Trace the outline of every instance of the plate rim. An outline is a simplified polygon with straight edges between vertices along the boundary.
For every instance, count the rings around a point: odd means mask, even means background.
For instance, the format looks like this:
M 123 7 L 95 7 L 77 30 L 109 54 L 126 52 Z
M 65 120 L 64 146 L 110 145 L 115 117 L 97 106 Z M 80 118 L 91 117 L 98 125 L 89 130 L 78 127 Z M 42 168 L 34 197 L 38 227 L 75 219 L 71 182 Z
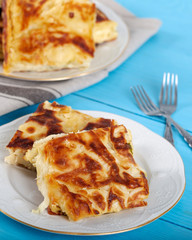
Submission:
M 127 117 L 116 114 L 109 112 L 100 111 L 88 110 L 77 110 L 86 114 L 97 114 L 95 115 L 103 116 L 103 114 L 109 114 L 112 118 L 116 116 L 119 117 L 123 119 L 127 119 L 135 124 L 139 125 L 146 130 L 151 132 L 161 138 L 175 150 L 179 156 L 181 160 L 183 167 L 183 177 L 184 185 L 182 190 L 180 194 L 171 206 L 163 212 L 157 216 L 153 218 L 148 221 L 133 227 L 109 232 L 102 232 L 98 233 L 98 232 L 93 233 L 79 232 L 69 232 L 58 230 L 54 230 L 36 226 L 29 223 L 27 223 L 17 218 L 6 212 L 0 208 L 0 212 L 12 219 L 29 227 L 47 232 L 48 232 L 67 235 L 82 236 L 98 236 L 116 234 L 131 231 L 147 225 L 148 224 L 156 220 L 171 210 L 180 200 L 185 190 L 186 186 L 185 166 L 184 165 L 183 160 L 180 155 L 178 151 L 167 141 L 161 136 L 146 127 L 140 123 Z M 13 126 L 16 122 L 26 118 L 32 114 L 28 114 L 23 116 L 22 116 L 8 123 L 1 126 L 0 125 L 0 130 L 10 125 Z
M 28 78 L 28 77 L 19 76 L 9 73 L 0 72 L 0 76 L 6 78 L 13 79 L 21 81 L 38 82 L 53 82 L 69 80 L 75 78 L 79 78 L 85 76 L 89 76 L 87 75 L 93 74 L 100 71 L 105 70 L 110 66 L 114 64 L 115 62 L 119 60 L 124 53 L 128 46 L 130 41 L 130 29 L 120 15 L 113 10 L 113 9 L 109 7 L 97 0 L 94 0 L 94 3 L 98 4 L 109 9 L 121 22 L 122 25 L 126 26 L 127 32 L 127 41 L 121 53 L 111 62 L 107 64 L 103 67 L 102 66 L 99 68 L 88 71 L 76 73 L 67 76 L 61 77 L 63 76 L 58 77 L 46 78 L 38 78 L 38 77 L 34 79 L 34 77 L 33 76 Z M 57 71 L 63 71 L 66 69 L 61 69 Z M 26 76 L 27 74 L 29 72 L 26 72 Z M 110 72 L 110 71 L 111 70 L 107 71 Z M 3 66 L 3 61 L 2 64 Z M 42 72 L 37 72 L 40 73 Z

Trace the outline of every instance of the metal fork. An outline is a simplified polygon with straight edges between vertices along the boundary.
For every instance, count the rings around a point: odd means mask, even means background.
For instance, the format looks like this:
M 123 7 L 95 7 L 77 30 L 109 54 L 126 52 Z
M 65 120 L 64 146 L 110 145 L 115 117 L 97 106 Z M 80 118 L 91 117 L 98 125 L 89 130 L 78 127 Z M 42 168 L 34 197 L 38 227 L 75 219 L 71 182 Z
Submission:
M 163 78 L 163 80 L 160 94 L 159 101 L 160 111 L 164 112 L 167 116 L 171 116 L 172 113 L 175 112 L 177 105 L 177 93 L 178 79 L 178 75 L 171 74 L 171 80 L 170 77 L 170 73 L 164 73 Z M 174 145 L 171 122 L 170 122 L 169 118 L 166 118 L 166 126 L 164 136 L 166 139 Z
M 185 140 L 189 145 L 192 149 L 192 136 L 175 122 L 170 116 L 165 114 L 165 112 L 161 111 L 152 101 L 142 86 L 138 86 L 136 87 L 132 87 L 131 90 L 134 96 L 139 107 L 146 115 L 155 116 L 162 116 L 169 120 L 172 125 L 175 126 L 175 127 L 184 138 Z

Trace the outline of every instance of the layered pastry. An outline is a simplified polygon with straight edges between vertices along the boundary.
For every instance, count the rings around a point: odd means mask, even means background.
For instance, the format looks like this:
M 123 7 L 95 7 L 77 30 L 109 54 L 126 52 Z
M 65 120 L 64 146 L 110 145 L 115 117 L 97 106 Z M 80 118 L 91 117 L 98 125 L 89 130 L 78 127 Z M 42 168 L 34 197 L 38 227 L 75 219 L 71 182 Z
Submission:
M 32 148 L 34 141 L 38 140 L 53 134 L 63 133 L 76 132 L 83 130 L 88 130 L 96 128 L 104 127 L 108 127 L 115 124 L 115 121 L 113 120 L 101 118 L 96 118 L 72 109 L 71 107 L 59 104 L 55 102 L 51 103 L 47 101 L 38 106 L 37 110 L 30 116 L 26 122 L 20 125 L 18 129 L 8 144 L 7 148 L 11 154 L 5 158 L 5 161 L 10 164 L 17 165 L 21 165 L 25 167 L 30 169 L 34 169 L 31 163 L 25 160 L 25 155 L 27 150 Z
M 88 67 L 93 57 L 94 57 L 95 45 L 93 37 L 93 29 L 95 24 L 96 12 L 95 4 L 88 0 L 60 0 L 56 2 L 51 0 L 3 0 L 2 4 L 3 10 L 3 42 L 4 62 L 3 67 L 5 72 L 20 71 L 52 71 L 67 68 Z
M 94 54 L 94 47 L 92 41 L 93 40 L 95 45 L 96 45 L 111 41 L 116 39 L 118 35 L 117 30 L 117 23 L 109 19 L 104 12 L 96 8 L 96 17 L 93 24 L 94 7 L 89 4 L 88 1 L 85 1 L 87 5 L 83 5 L 80 9 L 79 7 L 83 1 L 77 1 L 76 10 L 75 7 L 75 1 L 59 1 L 58 7 L 56 8 L 47 1 L 32 1 L 4 0 L 3 6 L 4 12 L 4 27 L 3 27 L 2 10 L 0 0 L 0 59 L 3 60 L 5 54 L 4 71 L 6 72 L 17 71 L 49 71 L 62 68 L 85 67 L 89 65 Z M 93 14 L 88 18 L 84 19 L 87 6 L 89 6 L 89 10 L 86 12 L 93 11 Z M 67 5 L 61 14 L 61 9 L 58 9 L 60 5 L 64 6 Z M 4 28 L 4 35 L 3 40 L 4 44 L 2 47 L 2 38 L 3 28 Z M 18 17 L 17 12 L 19 12 L 22 18 Z M 85 27 L 88 30 L 84 31 Z M 55 14 L 53 18 L 52 14 Z
M 122 125 L 114 125 L 110 127 L 102 128 L 74 133 L 51 135 L 45 138 L 35 142 L 32 149 L 27 151 L 25 158 L 33 164 L 37 171 L 37 185 L 44 198 L 43 202 L 39 206 L 35 212 L 42 213 L 46 208 L 50 214 L 66 214 L 70 220 L 75 221 L 88 217 L 97 216 L 108 213 L 117 212 L 126 209 L 137 207 L 146 206 L 146 199 L 149 193 L 148 184 L 144 171 L 138 166 L 134 160 L 132 152 L 132 142 L 131 133 Z
M 97 12 L 96 19 L 96 23 L 95 25 L 93 35 L 94 33 L 94 40 L 96 44 L 103 44 L 101 43 L 112 41 L 116 39 L 118 35 L 117 30 L 117 24 L 116 22 L 109 19 L 101 10 L 97 9 L 96 10 L 96 14 Z
M 3 60 L 3 55 L 2 40 L 3 26 L 2 14 L 2 10 L 1 5 L 2 4 L 1 0 L 0 1 L 0 60 Z

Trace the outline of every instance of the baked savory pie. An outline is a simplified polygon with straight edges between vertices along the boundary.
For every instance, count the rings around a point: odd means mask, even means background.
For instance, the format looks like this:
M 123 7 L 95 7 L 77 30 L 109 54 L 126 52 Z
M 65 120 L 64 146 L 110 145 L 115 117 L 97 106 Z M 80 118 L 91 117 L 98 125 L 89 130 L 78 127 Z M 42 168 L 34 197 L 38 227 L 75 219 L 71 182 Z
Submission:
M 2 29 L 0 27 L 0 60 L 3 60 L 4 56 L 3 58 L 2 44 Z
M 95 43 L 97 44 L 101 44 L 102 43 L 111 41 L 116 39 L 118 35 L 117 30 L 117 23 L 109 19 L 101 10 L 97 9 L 96 10 L 96 22 L 93 33 Z
M 3 30 L 4 72 L 21 71 L 49 71 L 67 68 L 88 67 L 93 57 L 94 57 L 95 45 L 93 37 L 93 29 L 95 24 L 96 12 L 95 4 L 88 0 L 59 0 L 55 1 L 51 0 L 3 0 L 2 4 L 3 10 Z
M 27 150 L 32 148 L 33 144 L 35 141 L 48 136 L 48 135 L 62 133 L 76 132 L 82 130 L 87 130 L 95 128 L 111 126 L 114 122 L 114 120 L 107 119 L 101 118 L 95 118 L 72 109 L 69 107 L 64 105 L 60 105 L 55 102 L 51 103 L 47 101 L 41 104 L 40 104 L 36 111 L 32 114 L 24 124 L 20 125 L 18 129 L 7 146 L 7 148 L 11 154 L 4 159 L 8 164 L 20 165 L 33 170 L 33 166 L 29 162 L 24 160 L 24 157 Z
M 92 17 L 86 18 L 87 24 L 89 30 L 85 33 L 84 31 L 86 23 L 79 22 L 79 18 L 83 18 L 85 14 L 79 17 L 79 12 L 74 6 L 75 2 L 79 4 L 84 1 L 62 1 L 60 0 L 57 8 L 46 1 L 42 1 L 34 0 L 34 1 L 5 0 L 3 5 L 4 7 L 4 38 L 3 36 L 4 48 L 2 44 L 3 20 L 1 14 L 0 16 L 0 59 L 4 59 L 3 52 L 3 47 L 5 57 L 4 70 L 5 72 L 16 71 L 47 71 L 64 68 L 79 67 L 88 66 L 94 53 L 93 40 L 96 45 L 114 40 L 117 38 L 117 23 L 111 20 L 100 10 L 96 7 L 96 18 L 93 25 L 94 6 L 86 1 L 90 9 L 86 11 L 93 11 Z M 60 15 L 55 15 L 50 17 L 50 15 L 58 11 L 58 7 L 65 4 L 69 6 L 64 10 L 65 12 L 60 19 Z M 21 13 L 22 18 L 19 17 L 16 11 Z M 87 5 L 81 8 L 85 12 Z M 75 28 L 78 21 L 78 26 L 81 30 Z M 0 13 L 1 13 L 1 0 L 0 2 Z M 58 14 L 61 14 L 61 8 Z M 77 13 L 75 16 L 75 10 Z M 49 19 L 45 19 L 47 16 Z
M 135 162 L 133 158 L 132 152 L 131 133 L 122 125 L 112 125 L 114 126 L 75 133 L 52 135 L 35 142 L 32 149 L 28 150 L 25 157 L 29 161 L 36 167 L 37 173 L 37 185 L 45 200 L 40 205 L 36 212 L 40 213 L 46 209 L 51 213 L 60 214 L 66 214 L 70 220 L 76 221 L 86 217 L 96 216 L 107 213 L 118 212 L 123 209 L 144 206 L 148 204 L 143 200 L 147 198 L 149 193 L 147 180 L 143 171 Z
M 2 38 L 3 26 L 2 13 L 1 4 L 2 4 L 1 0 L 0 1 L 0 60 L 4 59 L 3 58 L 2 42 Z
M 47 71 L 64 68 L 79 67 L 88 66 L 93 56 L 94 50 L 92 39 L 96 45 L 114 40 L 117 38 L 117 23 L 111 20 L 100 10 L 96 7 L 96 18 L 93 25 L 93 16 L 86 18 L 87 24 L 89 30 L 84 34 L 86 23 L 79 22 L 79 16 L 75 15 L 75 11 L 79 14 L 78 10 L 73 5 L 76 1 L 59 1 L 59 4 L 63 6 L 67 4 L 66 10 L 61 19 L 59 15 L 50 17 L 50 14 L 55 13 L 59 9 L 46 1 L 40 1 L 36 0 L 32 1 L 7 0 L 4 3 L 4 41 L 4 48 L 2 44 L 3 20 L 1 14 L 0 14 L 0 59 L 4 59 L 3 52 L 3 47 L 5 56 L 4 70 L 5 72 L 16 71 Z M 17 12 L 14 11 L 20 11 L 22 18 L 19 18 Z M 80 8 L 85 12 L 87 5 Z M 90 7 L 89 12 L 92 9 L 87 0 L 85 2 Z M 80 29 L 75 28 L 77 21 Z M 78 1 L 79 5 L 75 5 L 76 7 L 80 5 L 82 1 Z M 0 2 L 0 13 L 1 13 L 1 0 Z M 85 13 L 80 17 L 84 18 Z M 20 22 L 27 20 L 27 23 Z M 46 16 L 50 19 L 45 20 Z M 55 62 L 55 57 L 58 60 Z M 39 29 L 42 27 L 46 29 Z

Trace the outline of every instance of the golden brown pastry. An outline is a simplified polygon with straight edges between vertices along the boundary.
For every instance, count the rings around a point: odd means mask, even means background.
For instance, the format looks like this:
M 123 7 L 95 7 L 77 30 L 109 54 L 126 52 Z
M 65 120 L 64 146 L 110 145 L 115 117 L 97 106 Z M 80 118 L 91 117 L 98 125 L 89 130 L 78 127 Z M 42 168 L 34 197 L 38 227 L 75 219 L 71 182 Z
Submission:
M 48 212 L 58 214 L 66 214 L 70 220 L 76 221 L 86 217 L 96 216 L 113 212 L 118 212 L 123 209 L 144 206 L 147 204 L 144 200 L 148 197 L 149 192 L 147 180 L 143 171 L 135 162 L 132 153 L 131 133 L 122 125 L 114 126 L 75 133 L 51 135 L 45 138 L 35 142 L 32 149 L 27 151 L 26 159 L 35 165 L 37 172 L 37 185 L 45 200 L 40 205 L 36 212 L 40 213 L 48 208 Z
M 2 4 L 3 10 L 3 43 L 4 61 L 3 68 L 5 73 L 16 71 L 52 71 L 67 68 L 88 67 L 93 57 L 94 57 L 95 45 L 93 37 L 93 29 L 95 24 L 96 12 L 95 4 L 88 0 L 60 0 L 56 1 L 50 0 L 3 0 Z
M 118 35 L 117 30 L 117 23 L 109 19 L 104 12 L 103 12 L 97 8 L 96 11 L 96 19 L 95 24 L 93 28 L 93 36 L 94 42 L 96 45 L 115 40 L 116 39 Z M 2 41 L 3 23 L 2 17 L 1 14 L 1 8 L 0 9 L 0 59 L 1 59 L 5 58 L 3 56 Z M 0 5 L 1 7 L 1 2 L 0 1 Z
M 36 111 L 29 117 L 27 121 L 20 126 L 7 146 L 10 153 L 10 155 L 5 158 L 5 161 L 10 164 L 17 165 L 21 165 L 30 169 L 34 169 L 30 162 L 24 160 L 24 157 L 27 150 L 32 148 L 34 142 L 49 135 L 54 134 L 62 133 L 77 132 L 83 130 L 87 130 L 95 128 L 111 126 L 114 122 L 114 120 L 107 119 L 101 118 L 95 118 L 72 109 L 68 106 L 60 105 L 55 102 L 51 103 L 47 101 L 41 104 L 40 104 Z
M 96 12 L 97 12 L 96 19 L 96 23 L 94 29 L 93 36 L 94 34 L 94 40 L 96 44 L 100 44 L 102 43 L 111 41 L 116 39 L 118 35 L 117 30 L 117 23 L 109 19 L 101 10 L 97 9 Z

